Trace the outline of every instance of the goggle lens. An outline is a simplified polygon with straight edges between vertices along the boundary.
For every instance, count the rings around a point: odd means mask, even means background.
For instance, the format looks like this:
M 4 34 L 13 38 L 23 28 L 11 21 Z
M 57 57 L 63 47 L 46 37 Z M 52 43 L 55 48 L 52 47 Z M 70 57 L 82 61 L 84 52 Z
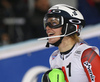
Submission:
M 51 28 L 59 28 L 59 25 L 60 27 L 62 23 L 61 22 L 61 18 L 59 17 L 50 17 L 48 18 L 44 18 L 44 27 L 46 28 L 48 26 Z

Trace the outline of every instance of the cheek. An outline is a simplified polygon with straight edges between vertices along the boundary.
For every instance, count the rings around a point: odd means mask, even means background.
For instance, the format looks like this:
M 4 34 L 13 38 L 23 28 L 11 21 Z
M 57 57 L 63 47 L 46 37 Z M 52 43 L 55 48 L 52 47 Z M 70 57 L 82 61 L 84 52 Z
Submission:
M 61 31 L 57 33 L 57 35 L 61 35 L 63 33 Z
M 55 31 L 57 35 L 63 34 L 62 33 L 62 28 L 59 28 Z

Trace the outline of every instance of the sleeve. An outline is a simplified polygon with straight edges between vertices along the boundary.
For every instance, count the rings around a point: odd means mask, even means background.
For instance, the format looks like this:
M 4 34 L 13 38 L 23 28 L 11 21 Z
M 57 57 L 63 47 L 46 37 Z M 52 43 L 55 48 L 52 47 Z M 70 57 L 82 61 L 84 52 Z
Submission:
M 100 59 L 99 54 L 97 54 L 92 48 L 88 48 L 90 49 L 87 49 L 82 53 L 81 62 L 85 72 L 86 72 L 86 74 L 88 78 L 89 82 L 100 82 Z

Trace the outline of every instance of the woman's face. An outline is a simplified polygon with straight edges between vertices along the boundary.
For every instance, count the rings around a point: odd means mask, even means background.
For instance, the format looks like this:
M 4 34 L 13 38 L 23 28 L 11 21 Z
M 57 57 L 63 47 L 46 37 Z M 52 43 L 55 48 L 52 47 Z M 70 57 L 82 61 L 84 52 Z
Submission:
M 62 31 L 62 27 L 56 28 L 50 28 L 48 25 L 46 28 L 46 32 L 48 36 L 48 37 L 61 35 L 62 34 L 61 29 Z M 51 38 L 47 41 L 52 44 L 56 42 L 61 38 L 59 37 L 55 37 L 57 38 Z
M 56 18 L 56 17 L 50 17 L 50 18 L 47 18 L 47 20 L 46 20 L 46 24 L 48 24 L 48 25 L 46 25 L 46 33 L 47 33 L 48 37 L 52 37 L 52 36 L 58 36 L 62 34 L 61 30 L 62 30 L 62 27 L 56 28 L 56 26 L 60 24 L 59 20 L 60 21 L 59 18 Z M 60 39 L 60 37 L 56 37 L 56 38 L 51 38 L 47 41 L 52 44 L 56 42 Z M 48 23 L 49 23 L 49 24 Z

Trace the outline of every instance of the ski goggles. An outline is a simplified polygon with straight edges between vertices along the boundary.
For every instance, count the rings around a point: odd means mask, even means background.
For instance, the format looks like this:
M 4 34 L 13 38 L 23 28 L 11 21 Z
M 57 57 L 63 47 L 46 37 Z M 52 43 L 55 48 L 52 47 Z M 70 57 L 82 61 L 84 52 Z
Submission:
M 57 28 L 61 27 L 64 23 L 64 18 L 61 16 L 45 16 L 44 19 L 44 26 L 45 30 L 48 25 L 50 28 Z

